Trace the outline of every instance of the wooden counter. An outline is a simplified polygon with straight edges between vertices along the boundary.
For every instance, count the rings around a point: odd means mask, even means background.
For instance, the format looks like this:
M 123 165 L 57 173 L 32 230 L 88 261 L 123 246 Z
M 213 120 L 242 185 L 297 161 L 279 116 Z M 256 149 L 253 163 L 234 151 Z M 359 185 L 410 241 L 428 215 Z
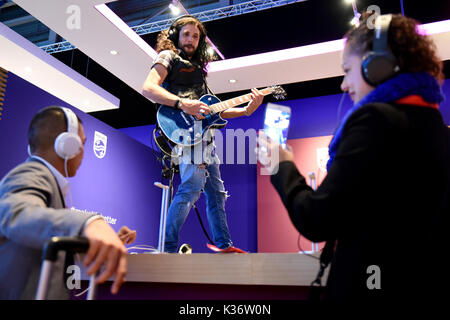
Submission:
M 319 265 L 318 260 L 299 254 L 261 253 L 251 253 L 247 254 L 147 254 L 129 255 L 128 262 L 129 271 L 127 277 L 127 281 L 148 282 L 193 283 L 226 284 L 255 285 L 283 285 L 308 286 L 316 277 Z
M 151 290 L 159 292 L 158 297 L 162 299 L 174 298 L 179 299 L 214 299 L 218 297 L 226 299 L 239 297 L 239 293 L 246 299 L 256 298 L 260 299 L 262 292 L 270 299 L 275 297 L 283 298 L 283 292 L 298 292 L 301 287 L 303 297 L 310 284 L 316 277 L 319 266 L 319 261 L 303 254 L 277 253 L 221 254 L 128 254 L 128 264 L 127 283 L 123 286 L 135 291 L 124 295 L 135 298 L 156 298 L 149 293 Z M 323 278 L 323 284 L 326 280 L 327 273 Z M 222 292 L 228 292 L 225 296 Z M 192 293 L 197 291 L 198 295 Z M 144 287 L 148 289 L 143 291 Z

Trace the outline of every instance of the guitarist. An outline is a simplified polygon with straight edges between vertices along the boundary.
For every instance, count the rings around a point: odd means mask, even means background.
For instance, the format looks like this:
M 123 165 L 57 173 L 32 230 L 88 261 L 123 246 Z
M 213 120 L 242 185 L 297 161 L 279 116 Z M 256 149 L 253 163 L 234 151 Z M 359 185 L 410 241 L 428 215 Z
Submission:
M 208 93 L 205 79 L 207 74 L 206 66 L 213 58 L 207 53 L 206 32 L 204 25 L 197 19 L 188 15 L 176 19 L 168 29 L 163 31 L 158 35 L 157 46 L 158 55 L 144 83 L 142 94 L 153 102 L 160 104 L 177 108 L 201 120 L 210 112 L 209 106 L 198 100 L 201 96 Z M 178 240 L 178 234 L 192 206 L 198 199 L 202 191 L 206 193 L 207 215 L 214 243 L 225 252 L 245 252 L 233 246 L 227 223 L 225 209 L 225 201 L 227 196 L 219 169 L 219 160 L 214 151 L 214 142 L 212 137 L 209 141 L 202 142 L 202 149 L 212 150 L 211 155 L 214 159 L 211 163 L 202 158 L 201 163 L 195 163 L 192 157 L 184 157 L 180 165 L 181 182 L 168 210 L 166 223 L 165 246 L 165 251 L 171 253 L 177 252 Z M 222 118 L 233 118 L 245 115 L 249 116 L 259 107 L 263 100 L 263 94 L 256 89 L 252 89 L 252 99 L 246 107 L 229 109 L 222 112 Z M 182 152 L 191 155 L 191 147 L 184 147 Z

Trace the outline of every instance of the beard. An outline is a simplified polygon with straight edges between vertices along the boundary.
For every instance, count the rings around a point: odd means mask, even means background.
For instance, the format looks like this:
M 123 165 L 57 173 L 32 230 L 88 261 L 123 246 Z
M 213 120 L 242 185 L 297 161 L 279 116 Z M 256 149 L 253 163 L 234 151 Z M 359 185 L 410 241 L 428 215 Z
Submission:
M 195 54 L 196 50 L 196 48 L 192 45 L 188 45 L 190 44 L 182 46 L 182 48 L 181 48 L 183 52 L 184 52 L 186 56 L 191 57 Z

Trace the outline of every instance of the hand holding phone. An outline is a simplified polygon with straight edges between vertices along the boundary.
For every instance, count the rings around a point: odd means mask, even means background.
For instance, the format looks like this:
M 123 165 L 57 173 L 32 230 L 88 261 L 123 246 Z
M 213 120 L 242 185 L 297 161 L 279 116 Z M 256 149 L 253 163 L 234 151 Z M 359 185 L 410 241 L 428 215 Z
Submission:
M 284 150 L 286 147 L 287 137 L 290 120 L 291 112 L 291 108 L 287 106 L 284 106 L 276 104 L 268 103 L 266 109 L 265 117 L 264 122 L 264 129 L 265 135 L 269 137 L 272 140 L 281 145 Z

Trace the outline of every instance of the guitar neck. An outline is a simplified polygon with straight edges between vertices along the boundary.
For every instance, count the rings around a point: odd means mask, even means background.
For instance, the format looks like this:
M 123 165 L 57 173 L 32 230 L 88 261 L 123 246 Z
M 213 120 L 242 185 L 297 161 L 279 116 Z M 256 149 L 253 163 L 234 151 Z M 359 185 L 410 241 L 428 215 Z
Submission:
M 234 107 L 248 102 L 252 100 L 251 93 L 249 93 L 244 95 L 236 97 L 232 99 L 227 100 L 216 103 L 209 106 L 211 110 L 215 113 L 218 113 Z M 259 91 L 265 96 L 272 93 L 272 88 L 268 87 Z

